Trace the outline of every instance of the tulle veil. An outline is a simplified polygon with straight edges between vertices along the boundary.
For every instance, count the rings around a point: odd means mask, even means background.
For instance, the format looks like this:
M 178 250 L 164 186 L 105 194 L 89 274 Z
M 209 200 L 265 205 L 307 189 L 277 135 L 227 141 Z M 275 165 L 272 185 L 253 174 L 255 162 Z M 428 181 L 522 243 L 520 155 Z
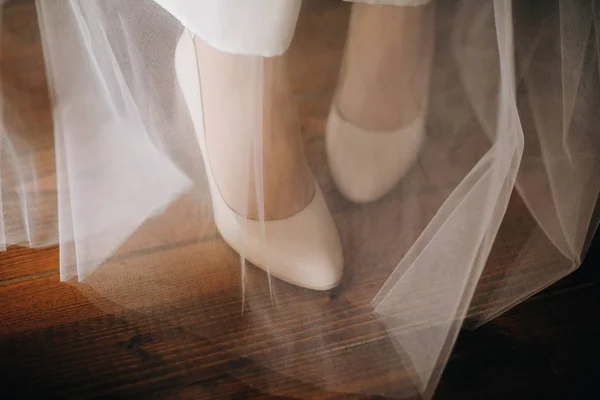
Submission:
M 432 19 L 424 34 L 435 38 L 425 144 L 417 165 L 393 192 L 373 205 L 354 205 L 343 198 L 332 183 L 323 148 L 324 123 L 333 94 L 339 61 L 324 69 L 314 62 L 329 45 L 341 51 L 344 42 L 329 41 L 327 28 L 300 23 L 296 34 L 315 37 L 293 43 L 287 55 L 292 63 L 304 65 L 297 74 L 313 74 L 323 81 L 309 96 L 303 87 L 296 88 L 307 155 L 342 237 L 346 270 L 342 286 L 330 292 L 316 292 L 287 285 L 248 265 L 240 268 L 240 257 L 220 241 L 214 224 L 202 156 L 174 71 L 174 50 L 186 27 L 152 0 L 37 0 L 37 5 L 55 132 L 39 132 L 10 98 L 11 83 L 4 83 L 0 121 L 0 248 L 15 244 L 37 247 L 59 244 L 61 278 L 76 285 L 110 311 L 129 316 L 150 315 L 164 331 L 174 328 L 210 340 L 207 363 L 239 356 L 251 364 L 228 371 L 264 391 L 275 391 L 273 382 L 282 378 L 340 393 L 431 396 L 462 326 L 475 328 L 572 272 L 581 262 L 600 219 L 594 211 L 600 187 L 600 3 L 592 0 L 451 0 L 431 4 Z M 255 99 L 253 113 L 261 113 L 264 58 L 257 57 L 247 69 L 245 93 Z M 253 145 L 260 151 L 260 116 L 248 130 Z M 248 159 L 248 164 L 260 181 L 261 163 Z

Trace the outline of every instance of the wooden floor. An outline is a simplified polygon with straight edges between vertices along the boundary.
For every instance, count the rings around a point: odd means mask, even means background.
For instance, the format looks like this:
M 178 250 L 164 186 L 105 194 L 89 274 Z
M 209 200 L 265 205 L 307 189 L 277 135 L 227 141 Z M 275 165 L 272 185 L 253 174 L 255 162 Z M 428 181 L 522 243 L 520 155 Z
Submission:
M 246 398 L 276 398 L 239 378 L 240 371 L 271 382 L 271 392 L 292 393 L 294 398 L 364 398 L 359 395 L 344 395 L 328 392 L 266 369 L 206 339 L 180 331 L 175 327 L 164 328 L 149 317 L 126 318 L 107 313 L 72 286 L 59 281 L 58 248 L 34 250 L 15 247 L 0 255 L 0 399 L 107 398 L 157 399 Z M 583 266 L 570 276 L 474 331 L 462 331 L 436 394 L 437 399 L 600 399 L 600 389 L 597 382 L 600 377 L 600 325 L 596 321 L 600 303 L 600 240 L 596 239 Z M 5 94 L 10 95 L 11 90 L 24 90 L 35 94 L 22 106 L 34 113 L 33 117 L 17 123 L 27 124 L 30 131 L 50 128 L 51 121 L 33 2 L 28 0 L 11 0 L 5 9 L 0 63 Z M 319 24 L 323 18 L 329 18 L 331 30 L 339 30 L 341 39 L 347 14 L 347 6 L 323 1 L 324 7 L 313 1 L 306 12 L 305 24 Z M 304 85 L 309 94 L 332 89 L 336 76 L 321 75 Z M 329 52 L 324 46 L 320 59 L 339 61 L 340 54 Z M 304 125 L 323 124 L 322 118 L 304 118 Z M 301 112 L 309 113 L 313 103 L 305 103 Z M 41 147 L 52 146 L 50 140 Z M 517 201 L 510 207 L 519 207 Z

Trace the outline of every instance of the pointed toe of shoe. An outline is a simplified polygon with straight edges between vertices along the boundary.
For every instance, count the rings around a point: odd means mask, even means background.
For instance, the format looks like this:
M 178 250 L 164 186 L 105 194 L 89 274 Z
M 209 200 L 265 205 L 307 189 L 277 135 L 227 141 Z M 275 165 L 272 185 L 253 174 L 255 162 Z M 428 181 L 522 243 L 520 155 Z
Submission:
M 320 190 L 318 187 L 314 199 L 308 207 L 299 213 L 287 219 L 275 221 L 268 221 L 266 227 L 269 256 L 269 260 L 263 260 L 260 266 L 268 266 L 269 273 L 282 280 L 295 285 L 315 290 L 328 290 L 338 285 L 342 279 L 343 271 L 343 259 L 341 242 L 336 227 Z
M 242 222 L 232 220 L 230 211 L 224 208 L 215 207 L 217 226 L 222 236 L 228 244 L 238 252 L 243 252 L 250 262 L 277 278 L 293 285 L 315 290 L 328 290 L 340 284 L 343 273 L 343 254 L 339 234 L 319 188 L 313 200 L 304 210 L 286 219 L 265 221 L 265 234 L 263 242 L 262 228 L 259 221 L 247 220 Z M 245 232 L 240 231 L 241 226 L 245 226 Z M 244 244 L 240 238 L 244 236 Z M 236 219 L 243 218 L 235 215 Z
M 282 253 L 280 260 L 271 260 L 271 265 L 273 265 L 273 275 L 289 283 L 299 286 L 315 290 L 328 290 L 338 286 L 342 279 L 343 273 L 343 259 L 341 247 L 337 238 L 335 242 L 331 238 L 315 237 L 312 240 L 305 238 L 304 242 L 297 250 L 298 257 L 286 257 Z M 278 270 L 277 265 L 285 266 Z M 318 240 L 323 238 L 323 242 Z
M 349 200 L 356 203 L 367 203 L 377 200 L 393 189 L 414 165 L 424 138 L 423 118 L 419 117 L 409 125 L 398 130 L 386 132 L 369 132 L 354 125 L 344 119 L 336 108 L 332 108 L 328 121 L 326 143 L 328 158 L 333 179 L 341 193 Z

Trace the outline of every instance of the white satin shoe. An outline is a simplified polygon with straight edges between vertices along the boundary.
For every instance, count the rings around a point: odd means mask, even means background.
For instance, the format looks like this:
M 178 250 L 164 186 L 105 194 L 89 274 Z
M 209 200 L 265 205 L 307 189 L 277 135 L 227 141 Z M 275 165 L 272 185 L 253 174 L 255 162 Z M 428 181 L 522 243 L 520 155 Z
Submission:
M 385 132 L 370 132 L 356 126 L 343 118 L 334 102 L 329 115 L 327 126 L 326 145 L 329 163 L 333 178 L 340 192 L 347 198 L 356 203 L 367 203 L 377 200 L 394 188 L 410 169 L 416 161 L 424 138 L 424 116 L 420 116 L 408 125 L 396 130 Z
M 201 97 L 194 40 L 191 33 L 185 32 L 178 43 L 175 63 L 178 80 L 191 115 L 192 121 L 198 137 L 208 178 L 216 226 L 224 240 L 235 250 L 256 266 L 268 272 L 273 276 L 291 284 L 315 290 L 328 290 L 340 284 L 343 271 L 343 260 L 341 242 L 335 225 L 319 187 L 316 183 L 316 193 L 310 204 L 303 210 L 289 218 L 264 222 L 264 233 L 260 222 L 235 213 L 226 203 L 219 191 L 208 158 L 204 134 Z M 267 240 L 268 258 L 265 254 L 263 238 Z

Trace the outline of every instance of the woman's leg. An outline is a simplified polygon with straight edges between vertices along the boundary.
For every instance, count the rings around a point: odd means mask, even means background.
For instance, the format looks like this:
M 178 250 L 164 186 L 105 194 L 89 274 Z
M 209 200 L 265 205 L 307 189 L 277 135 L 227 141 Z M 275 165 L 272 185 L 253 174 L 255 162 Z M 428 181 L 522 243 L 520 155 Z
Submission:
M 375 0 L 365 4 L 358 3 L 353 5 L 345 58 L 338 89 L 329 117 L 326 141 L 327 153 L 332 176 L 342 194 L 352 202 L 365 203 L 377 200 L 392 190 L 414 165 L 424 138 L 424 117 L 426 110 L 433 40 L 433 27 L 430 23 L 433 9 L 428 5 L 407 6 L 406 3 L 415 4 L 415 0 Z
M 217 22 L 209 29 L 209 21 L 204 21 L 195 34 L 181 36 L 176 54 L 176 69 L 183 95 L 203 150 L 204 161 L 207 168 L 216 226 L 224 240 L 235 250 L 257 266 L 288 283 L 316 290 L 327 290 L 339 284 L 343 271 L 343 257 L 339 235 L 322 195 L 318 190 L 304 154 L 296 112 L 283 58 L 273 56 L 285 51 L 294 29 L 286 24 L 291 20 L 290 13 L 297 15 L 299 0 L 254 0 L 250 1 L 226 0 L 198 0 Z M 255 219 L 263 217 L 271 222 L 266 224 L 240 219 L 239 214 Z
M 430 62 L 433 45 L 433 34 L 432 25 L 433 9 L 432 5 L 426 5 L 427 1 L 412 0 L 382 0 L 365 4 L 358 2 L 353 5 L 344 66 L 339 85 L 337 104 L 340 113 L 350 122 L 366 130 L 387 132 L 408 124 L 423 112 L 426 104 L 430 71 Z
M 297 114 L 284 57 L 265 58 L 224 52 L 196 37 L 199 73 L 201 81 L 208 156 L 221 194 L 230 207 L 239 214 L 257 218 L 257 203 L 255 193 L 255 175 L 249 166 L 254 155 L 250 135 L 258 130 L 262 138 L 263 189 L 265 212 L 265 218 L 271 220 L 283 219 L 299 212 L 309 204 L 315 194 L 315 183 L 304 154 Z M 250 184 L 247 196 L 245 191 L 248 180 Z
M 254 151 L 262 146 L 262 184 L 260 188 L 264 197 L 265 218 L 269 220 L 283 219 L 299 212 L 309 204 L 315 193 L 315 182 L 304 155 L 296 111 L 288 79 L 285 61 L 281 56 L 287 49 L 292 39 L 302 0 L 189 0 L 154 0 L 180 20 L 195 37 L 198 67 L 201 84 L 207 153 L 220 193 L 229 206 L 237 213 L 254 219 L 258 217 L 256 171 L 250 166 L 254 164 Z

